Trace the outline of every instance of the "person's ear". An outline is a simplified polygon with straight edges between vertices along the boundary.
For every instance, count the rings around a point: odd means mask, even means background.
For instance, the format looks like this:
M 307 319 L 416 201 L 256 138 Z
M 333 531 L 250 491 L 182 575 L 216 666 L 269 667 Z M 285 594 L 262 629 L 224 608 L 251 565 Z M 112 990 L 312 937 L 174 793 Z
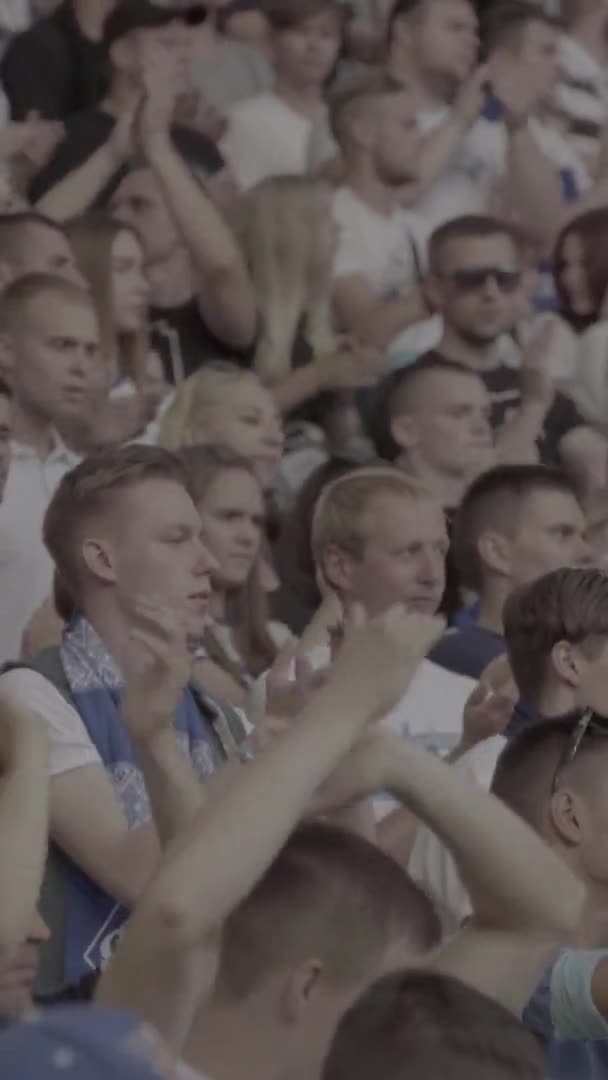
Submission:
M 560 681 L 565 683 L 572 688 L 577 688 L 580 684 L 582 672 L 582 667 L 585 662 L 583 655 L 577 648 L 566 641 L 559 641 L 553 647 L 550 654 L 550 662 Z
M 477 550 L 481 561 L 495 573 L 501 576 L 508 576 L 511 568 L 510 547 L 508 539 L 502 534 L 492 530 L 488 530 L 480 535 L 477 544 Z
M 323 578 L 329 588 L 335 590 L 338 595 L 351 592 L 353 573 L 353 557 L 337 544 L 329 543 L 321 554 L 319 568 Z
M 579 847 L 584 839 L 586 813 L 581 797 L 569 788 L 560 788 L 552 795 L 549 807 L 549 815 L 552 826 L 562 842 L 569 847 Z
M 318 990 L 323 971 L 323 964 L 319 958 L 309 958 L 302 963 L 288 978 L 283 989 L 281 1001 L 281 1010 L 284 1021 L 290 1025 L 295 1026 L 299 1024 L 314 995 Z
M 403 414 L 392 418 L 390 425 L 390 433 L 394 442 L 403 450 L 408 451 L 414 449 L 417 445 L 419 440 L 418 435 L 418 428 L 415 417 L 408 414 Z
M 92 576 L 106 584 L 114 584 L 116 580 L 116 573 L 113 556 L 110 547 L 104 540 L 93 538 L 84 538 L 81 547 L 81 556 L 87 569 Z
M 15 339 L 11 334 L 3 333 L 0 336 L 0 375 L 9 386 L 13 386 L 16 360 L 15 345 Z

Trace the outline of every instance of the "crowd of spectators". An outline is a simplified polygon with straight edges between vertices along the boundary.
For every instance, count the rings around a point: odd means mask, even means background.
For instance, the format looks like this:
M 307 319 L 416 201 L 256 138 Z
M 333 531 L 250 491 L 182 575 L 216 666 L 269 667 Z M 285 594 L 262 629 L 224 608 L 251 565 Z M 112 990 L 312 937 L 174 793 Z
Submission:
M 608 574 L 608 6 L 598 0 L 0 0 L 0 1075 L 6 1080 L 604 1080 L 608 1073 Z

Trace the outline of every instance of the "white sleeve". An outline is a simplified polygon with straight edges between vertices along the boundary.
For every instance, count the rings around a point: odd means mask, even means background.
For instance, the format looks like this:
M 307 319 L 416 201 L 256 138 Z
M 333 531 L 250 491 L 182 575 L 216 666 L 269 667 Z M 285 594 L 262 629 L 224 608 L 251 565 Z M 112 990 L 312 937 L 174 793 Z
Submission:
M 608 410 L 608 322 L 603 320 L 585 332 L 580 339 L 576 385 L 573 395 L 577 405 L 586 421 L 604 432 L 606 428 L 606 417 Z
M 551 1016 L 556 1037 L 562 1039 L 593 1040 L 608 1040 L 608 1022 L 599 1012 L 592 998 L 591 985 L 594 972 L 599 962 L 608 956 L 608 950 L 568 949 L 561 953 L 553 967 L 550 986 L 551 992 Z
M 91 764 L 101 764 L 101 759 L 87 732 L 84 724 L 77 711 L 69 705 L 56 688 L 38 672 L 22 668 L 6 672 L 0 678 L 0 693 L 27 709 L 34 717 L 47 726 L 50 745 L 50 775 L 55 776 Z

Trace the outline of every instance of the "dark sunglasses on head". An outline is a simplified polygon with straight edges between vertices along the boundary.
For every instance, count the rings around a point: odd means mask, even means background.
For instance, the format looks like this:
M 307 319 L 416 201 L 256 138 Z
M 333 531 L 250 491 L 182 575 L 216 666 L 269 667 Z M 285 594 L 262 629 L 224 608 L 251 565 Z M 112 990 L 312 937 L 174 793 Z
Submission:
M 608 719 L 597 714 L 591 709 L 587 709 L 576 723 L 555 771 L 552 782 L 551 791 L 552 796 L 557 791 L 563 771 L 574 762 L 580 750 L 586 735 L 590 733 L 596 735 L 608 736 Z
M 521 272 L 516 269 L 493 267 L 473 267 L 453 271 L 448 277 L 460 292 L 466 292 L 478 291 L 486 284 L 488 280 L 492 280 L 502 292 L 508 293 L 516 291 L 521 282 Z

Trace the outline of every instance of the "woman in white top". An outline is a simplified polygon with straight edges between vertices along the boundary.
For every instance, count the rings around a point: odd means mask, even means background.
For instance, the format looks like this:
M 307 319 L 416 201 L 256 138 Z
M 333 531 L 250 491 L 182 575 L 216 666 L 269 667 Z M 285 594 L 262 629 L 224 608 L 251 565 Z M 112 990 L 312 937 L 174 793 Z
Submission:
M 184 450 L 181 455 L 189 474 L 191 490 L 201 518 L 203 541 L 215 560 L 210 605 L 210 620 L 197 650 L 195 672 L 205 690 L 237 706 L 244 706 L 253 680 L 274 663 L 279 650 L 292 636 L 286 627 L 270 620 L 266 590 L 263 582 L 264 494 L 253 465 L 245 458 L 227 449 L 198 446 Z

